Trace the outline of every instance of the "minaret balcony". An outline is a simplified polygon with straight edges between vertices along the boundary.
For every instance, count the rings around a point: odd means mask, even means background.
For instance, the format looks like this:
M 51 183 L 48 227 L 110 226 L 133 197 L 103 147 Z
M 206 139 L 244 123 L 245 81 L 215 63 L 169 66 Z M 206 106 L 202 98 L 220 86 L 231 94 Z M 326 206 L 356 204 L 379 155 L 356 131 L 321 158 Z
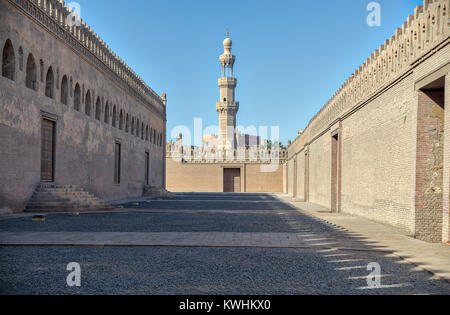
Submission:
M 222 65 L 234 65 L 236 58 L 234 55 L 228 54 L 224 54 L 220 56 L 220 61 Z
M 226 77 L 222 77 L 224 78 L 219 78 L 218 83 L 220 88 L 235 88 L 237 84 L 237 80 L 236 78 Z
M 216 108 L 217 110 L 226 109 L 233 109 L 237 112 L 239 109 L 239 102 L 232 102 L 227 101 L 225 102 L 217 102 L 216 104 Z

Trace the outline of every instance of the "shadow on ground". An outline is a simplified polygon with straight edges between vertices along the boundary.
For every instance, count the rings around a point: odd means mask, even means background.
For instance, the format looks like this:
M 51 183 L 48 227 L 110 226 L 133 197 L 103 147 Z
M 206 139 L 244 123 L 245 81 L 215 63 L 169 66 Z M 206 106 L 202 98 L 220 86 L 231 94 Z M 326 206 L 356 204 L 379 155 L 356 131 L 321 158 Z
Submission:
M 0 231 L 21 232 L 94 232 L 236 232 L 243 237 L 253 232 L 276 233 L 294 233 L 300 236 L 302 243 L 307 244 L 303 248 L 175 247 L 20 247 L 16 246 L 0 247 L 0 294 L 256 294 L 450 294 L 450 284 L 446 281 L 433 278 L 431 274 L 421 270 L 375 245 L 372 241 L 302 213 L 292 206 L 269 194 L 177 194 L 174 198 L 140 203 L 134 207 L 132 203 L 124 204 L 124 213 L 83 214 L 76 216 L 65 214 L 48 215 L 46 222 L 32 222 L 30 217 L 0 221 Z M 66 286 L 66 265 L 71 262 L 79 262 L 82 268 L 82 287 L 77 290 Z M 380 265 L 381 271 L 381 285 L 374 287 L 368 286 L 368 279 L 372 279 L 368 265 L 374 262 Z

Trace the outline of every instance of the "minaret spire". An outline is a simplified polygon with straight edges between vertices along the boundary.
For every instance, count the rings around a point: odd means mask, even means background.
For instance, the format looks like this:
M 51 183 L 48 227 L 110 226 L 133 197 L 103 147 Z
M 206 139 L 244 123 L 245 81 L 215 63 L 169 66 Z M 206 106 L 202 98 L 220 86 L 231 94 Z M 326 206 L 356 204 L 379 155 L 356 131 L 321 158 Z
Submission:
M 220 91 L 220 100 L 216 105 L 219 116 L 219 148 L 226 150 L 232 149 L 236 147 L 236 138 L 235 134 L 236 124 L 236 115 L 239 109 L 239 103 L 235 101 L 235 89 L 237 85 L 237 80 L 234 76 L 233 70 L 236 57 L 231 53 L 232 45 L 232 41 L 229 36 L 229 31 L 227 31 L 227 38 L 223 41 L 224 53 L 220 56 L 220 60 L 222 68 L 222 77 L 218 80 Z

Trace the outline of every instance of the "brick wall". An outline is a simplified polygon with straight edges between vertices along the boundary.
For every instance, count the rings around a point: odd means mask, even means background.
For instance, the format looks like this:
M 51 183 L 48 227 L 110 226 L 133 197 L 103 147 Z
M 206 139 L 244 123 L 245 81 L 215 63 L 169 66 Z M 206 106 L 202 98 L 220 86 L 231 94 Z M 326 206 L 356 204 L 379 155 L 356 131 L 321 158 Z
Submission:
M 283 168 L 281 164 L 275 172 L 261 172 L 261 165 L 255 164 L 247 164 L 245 168 L 246 179 L 246 192 L 276 192 L 278 193 L 283 191 Z
M 444 234 L 444 242 L 449 240 L 450 146 L 443 145 L 450 142 L 450 122 L 444 118 L 445 128 L 444 134 L 440 133 L 439 118 L 426 115 L 433 114 L 450 116 L 448 107 L 449 97 L 447 92 L 445 109 L 439 112 L 435 106 L 433 111 L 423 110 L 427 100 L 430 109 L 434 106 L 419 92 L 422 87 L 440 79 L 443 75 L 448 77 L 450 54 L 447 13 L 443 13 L 443 8 L 448 9 L 449 2 L 445 0 L 432 1 L 426 1 L 423 6 L 419 6 L 403 26 L 359 67 L 327 103 L 312 119 L 304 131 L 288 148 L 288 155 L 290 159 L 309 147 L 309 163 L 300 161 L 296 179 L 297 187 L 309 187 L 309 201 L 331 208 L 336 198 L 341 194 L 341 211 L 395 226 L 409 234 L 428 241 L 441 241 L 440 233 Z M 339 190 L 339 173 L 332 172 L 332 135 L 341 120 L 341 185 Z M 421 36 L 409 37 L 417 28 L 424 26 Z M 290 177 L 295 174 L 290 166 L 285 176 Z M 309 164 L 309 176 L 299 178 L 308 168 Z M 436 23 L 426 24 L 431 15 Z M 335 170 L 339 168 L 339 160 L 336 160 Z M 332 199 L 332 191 L 338 195 Z M 450 89 L 446 80 L 446 90 Z
M 297 159 L 297 194 L 296 196 L 299 200 L 304 201 L 305 199 L 305 152 L 303 151 L 298 154 Z
M 288 162 L 288 167 L 289 173 L 288 180 L 287 185 L 288 183 L 288 194 L 292 196 L 293 196 L 294 190 L 294 158 L 291 158 Z
M 330 134 L 326 133 L 310 144 L 309 175 L 309 185 L 310 189 L 309 194 L 310 199 L 309 201 L 326 207 L 330 207 L 331 197 L 331 139 Z
M 163 186 L 163 164 L 164 148 L 147 139 L 139 137 L 111 125 L 113 105 L 117 106 L 117 117 L 121 110 L 132 115 L 159 132 L 163 132 L 165 113 L 159 112 L 159 103 L 154 107 L 145 104 L 133 94 L 125 90 L 115 80 L 120 81 L 116 73 L 105 72 L 99 60 L 97 65 L 92 63 L 62 40 L 57 38 L 48 28 L 42 26 L 6 1 L 0 1 L 0 50 L 8 39 L 12 42 L 16 60 L 14 81 L 0 76 L 0 166 L 0 208 L 22 211 L 40 181 L 41 128 L 42 114 L 49 114 L 56 119 L 55 170 L 55 183 L 78 185 L 105 200 L 141 196 L 145 182 L 145 151 L 150 152 L 150 185 Z M 122 181 L 120 185 L 114 185 L 114 141 L 120 141 L 122 145 Z M 37 68 L 37 89 L 33 90 L 25 86 L 27 62 L 29 54 L 33 55 Z M 48 67 L 52 67 L 55 81 L 53 98 L 45 97 L 45 80 Z M 61 83 L 64 75 L 69 79 L 68 105 L 61 103 Z M 74 92 L 77 82 L 82 88 L 81 112 L 74 109 Z M 91 117 L 85 114 L 84 97 L 89 89 L 91 96 Z M 97 98 L 100 103 L 100 121 L 94 117 Z M 19 68 L 20 59 L 19 46 L 23 50 L 22 69 Z M 109 121 L 105 122 L 104 116 L 109 112 Z
M 414 143 L 411 137 L 415 132 L 415 92 L 412 78 L 408 77 L 402 82 L 390 88 L 352 115 L 343 120 L 342 127 L 342 212 L 364 216 L 371 219 L 385 223 L 389 223 L 403 229 L 410 234 L 414 234 L 414 213 L 412 208 L 413 198 L 411 191 L 414 175 L 410 166 L 416 164 L 413 153 Z
M 415 223 L 415 234 L 417 238 L 432 242 L 440 242 L 442 238 L 443 180 L 443 158 L 444 136 L 444 89 L 439 90 L 427 90 L 418 92 L 417 140 L 416 175 Z
M 444 204 L 444 218 L 439 220 L 437 209 L 427 213 L 424 209 L 416 211 L 416 184 L 416 176 L 421 176 L 416 172 L 417 152 L 425 149 L 418 138 L 419 118 L 423 118 L 423 112 L 419 112 L 419 92 L 415 86 L 417 82 L 441 69 L 448 62 L 450 54 L 450 46 L 445 46 L 416 67 L 413 71 L 388 86 L 357 109 L 351 112 L 342 119 L 341 212 L 363 216 L 373 220 L 395 226 L 409 234 L 430 241 L 439 240 L 440 225 L 444 222 L 441 232 L 448 236 L 448 204 Z M 331 148 L 331 133 L 327 132 L 310 142 L 310 172 L 309 179 L 310 201 L 331 208 Z M 306 180 L 304 174 L 306 165 L 298 159 L 297 182 L 299 195 Z M 448 200 L 450 170 L 445 168 L 443 189 L 446 193 L 441 197 Z M 292 159 L 295 151 L 306 150 L 306 146 L 294 149 L 289 148 Z M 294 174 L 289 166 L 288 178 Z M 449 164 L 447 156 L 444 162 Z M 431 178 L 429 173 L 424 177 Z M 444 120 L 448 129 L 448 121 Z M 446 156 L 450 155 L 447 150 Z
M 261 171 L 261 164 L 243 164 L 207 163 L 183 163 L 171 158 L 166 158 L 166 182 L 168 191 L 181 192 L 223 192 L 223 168 L 241 168 L 241 188 L 242 192 L 275 192 L 279 193 L 283 192 L 283 171 L 284 167 L 281 165 L 273 172 L 265 172 Z
M 166 186 L 169 191 L 180 192 L 219 192 L 223 191 L 223 170 L 219 164 L 183 164 L 171 158 L 166 158 Z
M 450 74 L 447 74 L 445 80 L 445 117 L 444 144 L 443 179 L 444 177 L 443 186 L 443 237 L 443 242 L 450 242 L 450 218 L 449 220 L 450 212 Z

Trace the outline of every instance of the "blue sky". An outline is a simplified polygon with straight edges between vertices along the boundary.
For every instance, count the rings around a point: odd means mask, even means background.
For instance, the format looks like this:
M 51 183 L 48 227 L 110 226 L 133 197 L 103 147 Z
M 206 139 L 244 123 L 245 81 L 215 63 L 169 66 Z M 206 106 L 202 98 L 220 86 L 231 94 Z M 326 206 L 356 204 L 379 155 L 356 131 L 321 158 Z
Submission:
M 381 27 L 369 27 L 366 22 L 368 0 L 320 1 L 286 0 L 190 0 L 76 0 L 81 6 L 81 17 L 117 54 L 159 94 L 165 91 L 168 95 L 168 136 L 176 125 L 185 125 L 193 128 L 194 117 L 202 118 L 204 127 L 217 124 L 217 114 L 215 105 L 219 97 L 217 80 L 220 75 L 219 55 L 223 53 L 222 42 L 229 28 L 233 42 L 233 52 L 237 57 L 235 72 L 238 82 L 236 98 L 240 103 L 240 110 L 237 117 L 238 126 L 280 126 L 280 137 L 283 143 L 295 138 L 298 130 L 305 128 L 309 121 L 352 73 L 357 68 L 398 28 L 422 1 L 414 0 L 378 0 L 381 7 Z

